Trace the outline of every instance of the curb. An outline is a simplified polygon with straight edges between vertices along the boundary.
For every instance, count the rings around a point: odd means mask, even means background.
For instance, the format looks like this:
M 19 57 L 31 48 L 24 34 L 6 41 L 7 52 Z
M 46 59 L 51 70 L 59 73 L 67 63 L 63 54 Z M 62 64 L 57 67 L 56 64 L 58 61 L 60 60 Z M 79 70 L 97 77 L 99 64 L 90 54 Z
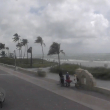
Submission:
M 16 71 L 17 70 L 21 72 L 29 73 L 37 75 L 37 72 L 36 72 L 29 70 L 19 67 L 14 68 L 16 67 L 12 65 L 8 65 L 6 64 L 0 63 L 1 66 L 4 66 L 15 70 Z

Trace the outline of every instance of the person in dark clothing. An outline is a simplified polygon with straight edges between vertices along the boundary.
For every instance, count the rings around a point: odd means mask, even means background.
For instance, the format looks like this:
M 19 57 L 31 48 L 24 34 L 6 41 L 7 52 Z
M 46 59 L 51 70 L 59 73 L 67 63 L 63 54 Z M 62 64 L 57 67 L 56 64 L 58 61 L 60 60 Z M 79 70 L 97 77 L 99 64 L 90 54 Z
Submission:
M 62 77 L 62 74 L 63 76 L 61 69 L 59 72 L 59 76 Z
M 64 76 L 62 74 L 61 79 L 61 86 L 64 86 Z
M 66 76 L 66 80 L 69 80 L 69 73 L 67 71 Z
M 61 84 L 61 78 L 63 75 L 61 70 L 59 72 L 60 82 Z

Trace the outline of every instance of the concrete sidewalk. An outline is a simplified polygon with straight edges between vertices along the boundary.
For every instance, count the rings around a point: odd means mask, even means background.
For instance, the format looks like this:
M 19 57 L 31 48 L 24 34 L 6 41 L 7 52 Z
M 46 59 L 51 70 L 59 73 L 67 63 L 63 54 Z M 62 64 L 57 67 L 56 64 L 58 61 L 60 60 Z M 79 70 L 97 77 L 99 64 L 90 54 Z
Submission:
M 94 110 L 110 110 L 110 101 L 108 100 L 109 101 L 96 97 L 95 97 L 91 95 L 86 94 L 82 92 L 82 93 L 72 89 L 67 89 L 69 88 L 62 87 L 56 84 L 58 84 L 58 81 L 53 80 L 51 79 L 36 77 L 31 76 L 24 74 L 20 72 L 15 71 L 11 69 L 10 69 L 0 66 L 0 69 L 9 73 L 10 74 L 15 75 L 15 76 L 27 81 L 39 86 L 54 93 L 64 97 L 71 100 L 76 102 L 85 106 L 93 109 Z
M 98 87 L 107 88 L 105 89 L 110 89 L 110 81 L 105 81 L 107 80 L 103 81 L 105 80 L 94 79 L 96 80 L 96 84 Z M 49 72 L 49 68 L 51 67 L 46 67 L 48 68 L 40 68 L 45 71 L 46 71 L 47 75 L 46 77 L 50 79 L 51 79 L 58 81 L 59 79 L 59 78 L 58 74 L 52 73 Z M 37 69 L 38 68 L 28 68 L 27 70 L 35 71 L 36 73 Z M 72 81 L 74 77 L 71 75 L 70 76 L 70 77 Z

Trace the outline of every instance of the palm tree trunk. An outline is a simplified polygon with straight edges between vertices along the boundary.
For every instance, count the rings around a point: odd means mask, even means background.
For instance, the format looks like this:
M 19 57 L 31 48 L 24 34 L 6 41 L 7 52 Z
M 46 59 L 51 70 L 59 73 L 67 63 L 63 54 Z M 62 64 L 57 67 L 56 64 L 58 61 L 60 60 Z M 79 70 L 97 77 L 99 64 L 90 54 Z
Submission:
M 21 57 L 20 60 L 21 64 L 22 62 L 22 46 L 20 50 L 21 51 L 20 56 Z
M 8 58 L 9 56 L 9 49 L 8 51 Z
M 4 47 L 3 51 L 5 52 L 6 55 L 6 49 Z M 4 54 L 4 56 L 5 56 L 5 55 Z
M 23 58 L 24 60 L 26 49 L 26 45 L 25 47 L 24 54 Z
M 8 48 L 6 54 L 7 56 L 8 58 Z
M 32 50 L 31 51 L 31 62 L 30 65 L 32 69 L 32 63 L 33 65 L 32 58 Z M 32 46 L 31 48 L 32 49 Z
M 21 49 L 21 56 L 20 54 L 22 60 L 22 47 Z
M 44 55 L 43 46 L 42 44 L 42 65 L 43 63 Z
M 28 51 L 27 53 L 27 61 L 28 59 Z M 27 45 L 27 51 L 28 49 L 28 43 Z
M 58 56 L 59 68 L 60 70 L 60 57 L 58 52 Z
M 19 59 L 20 57 L 20 48 L 19 50 Z
M 19 59 L 20 57 L 20 48 L 19 50 Z M 19 39 L 18 42 L 19 44 Z

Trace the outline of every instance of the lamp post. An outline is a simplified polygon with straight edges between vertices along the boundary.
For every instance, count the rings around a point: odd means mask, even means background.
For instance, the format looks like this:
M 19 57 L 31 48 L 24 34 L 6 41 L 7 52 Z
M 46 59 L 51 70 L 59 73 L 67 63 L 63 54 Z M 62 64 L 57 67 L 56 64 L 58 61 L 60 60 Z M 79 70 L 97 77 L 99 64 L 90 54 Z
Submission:
M 32 67 L 32 47 L 31 47 L 26 51 L 31 54 L 30 63 L 30 67 Z
M 14 50 L 15 62 L 15 72 L 16 70 L 16 51 Z

